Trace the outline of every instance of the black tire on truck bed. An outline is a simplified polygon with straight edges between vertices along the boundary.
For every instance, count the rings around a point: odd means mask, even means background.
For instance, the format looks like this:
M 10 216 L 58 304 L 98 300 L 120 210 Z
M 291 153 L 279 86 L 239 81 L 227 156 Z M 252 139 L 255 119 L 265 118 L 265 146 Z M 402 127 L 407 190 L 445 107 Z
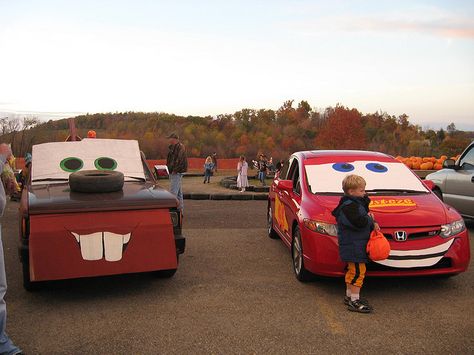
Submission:
M 70 174 L 69 179 L 69 185 L 72 191 L 77 192 L 91 193 L 112 192 L 123 190 L 124 178 L 123 173 L 117 171 L 99 170 L 85 170 L 76 172 Z

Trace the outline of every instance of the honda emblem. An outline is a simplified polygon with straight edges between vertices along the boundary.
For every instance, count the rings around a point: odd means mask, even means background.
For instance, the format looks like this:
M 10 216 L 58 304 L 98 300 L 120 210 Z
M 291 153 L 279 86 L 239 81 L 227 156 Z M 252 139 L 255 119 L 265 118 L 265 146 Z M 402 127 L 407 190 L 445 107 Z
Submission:
M 406 241 L 407 239 L 407 233 L 404 231 L 396 231 L 394 234 L 394 239 L 397 241 Z

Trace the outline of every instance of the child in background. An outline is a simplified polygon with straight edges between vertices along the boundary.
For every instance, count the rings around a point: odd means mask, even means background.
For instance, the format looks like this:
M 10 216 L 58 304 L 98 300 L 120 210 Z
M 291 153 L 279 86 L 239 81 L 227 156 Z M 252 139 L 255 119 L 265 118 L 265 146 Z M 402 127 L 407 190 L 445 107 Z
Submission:
M 214 168 L 214 164 L 212 160 L 211 156 L 208 156 L 205 161 L 204 168 L 205 169 L 204 174 L 204 182 L 202 183 L 210 183 L 210 178 L 212 174 Z
M 239 160 L 237 167 L 238 174 L 237 179 L 237 186 L 240 190 L 240 192 L 245 192 L 245 188 L 249 186 L 247 174 L 248 174 L 248 164 L 246 161 L 244 156 L 242 155 Z
M 332 214 L 336 217 L 338 230 L 338 234 L 339 252 L 341 260 L 348 263 L 345 279 L 346 285 L 346 294 L 344 301 L 350 311 L 365 313 L 369 313 L 373 310 L 367 301 L 361 300 L 360 295 L 360 291 L 364 280 L 368 259 L 366 248 L 372 229 L 380 229 L 375 222 L 373 216 L 369 211 L 370 198 L 366 194 L 365 189 L 366 183 L 364 179 L 360 176 L 352 174 L 345 177 L 342 182 L 342 186 L 344 194 L 337 207 L 333 210 Z

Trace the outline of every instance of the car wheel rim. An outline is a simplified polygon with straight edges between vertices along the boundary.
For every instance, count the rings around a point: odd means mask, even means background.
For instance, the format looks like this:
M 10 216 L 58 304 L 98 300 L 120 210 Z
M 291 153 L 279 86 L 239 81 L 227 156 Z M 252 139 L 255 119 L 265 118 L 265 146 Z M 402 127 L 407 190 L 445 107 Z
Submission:
M 294 269 L 296 274 L 299 275 L 300 272 L 302 267 L 302 255 L 300 237 L 298 233 L 296 233 L 294 238 L 293 245 L 293 259 Z
M 269 208 L 268 213 L 267 225 L 268 229 L 268 234 L 270 235 L 272 232 L 273 227 L 272 224 L 272 212 L 271 208 Z

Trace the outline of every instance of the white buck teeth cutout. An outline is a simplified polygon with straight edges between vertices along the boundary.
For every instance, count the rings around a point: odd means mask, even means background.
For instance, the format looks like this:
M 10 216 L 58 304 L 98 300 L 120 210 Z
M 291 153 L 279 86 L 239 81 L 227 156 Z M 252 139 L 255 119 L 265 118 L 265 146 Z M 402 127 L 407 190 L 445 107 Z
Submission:
M 92 233 L 94 234 L 84 235 L 80 235 L 80 240 L 81 254 L 84 260 L 99 260 L 103 258 L 103 253 L 102 232 Z
M 71 233 L 80 245 L 82 258 L 89 261 L 100 260 L 105 256 L 105 260 L 111 262 L 122 260 L 123 246 L 129 242 L 131 237 L 131 233 L 123 235 L 110 232 L 98 232 L 90 234 L 81 235 L 72 231 Z

